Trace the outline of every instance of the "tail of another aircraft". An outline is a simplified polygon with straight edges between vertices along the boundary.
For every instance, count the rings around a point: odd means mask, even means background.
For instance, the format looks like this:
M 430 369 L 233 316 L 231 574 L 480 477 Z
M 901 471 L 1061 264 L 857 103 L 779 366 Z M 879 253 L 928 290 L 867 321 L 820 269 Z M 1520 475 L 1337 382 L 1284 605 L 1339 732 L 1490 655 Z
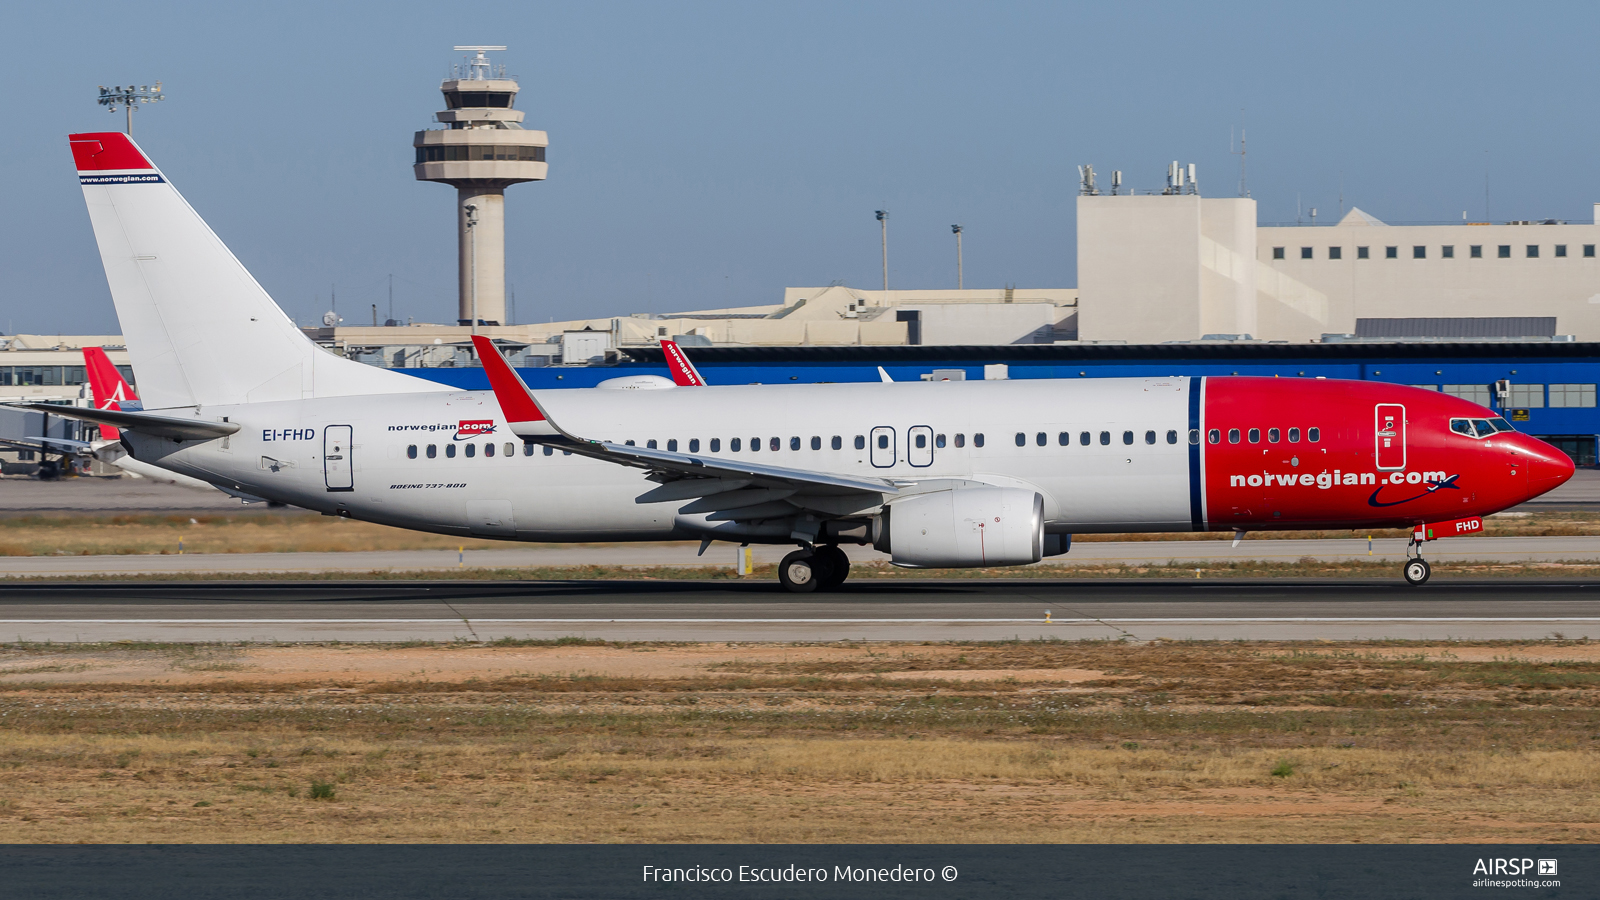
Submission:
M 432 390 L 423 380 L 337 357 L 316 346 L 291 321 L 128 136 L 116 132 L 70 135 L 73 153 L 111 293 L 148 409 Z
M 142 411 L 142 403 L 101 347 L 84 347 L 82 351 L 84 356 L 89 384 L 95 407 L 102 410 L 126 411 Z M 102 437 L 113 441 L 119 439 L 120 431 L 114 426 L 102 424 L 100 430 Z

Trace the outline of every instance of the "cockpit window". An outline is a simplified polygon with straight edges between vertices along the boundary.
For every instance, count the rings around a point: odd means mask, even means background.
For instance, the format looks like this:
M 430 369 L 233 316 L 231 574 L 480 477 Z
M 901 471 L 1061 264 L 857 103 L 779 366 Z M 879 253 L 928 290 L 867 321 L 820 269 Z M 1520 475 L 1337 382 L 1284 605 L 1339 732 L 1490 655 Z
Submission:
M 1470 420 L 1462 418 L 1450 419 L 1450 428 L 1453 432 L 1470 437 L 1476 437 Z
M 1515 432 L 1515 428 L 1506 420 L 1500 417 L 1497 417 L 1490 420 L 1497 432 Z
M 1492 435 L 1496 430 L 1489 420 L 1483 419 L 1473 419 L 1472 422 L 1476 430 L 1479 437 L 1486 437 Z

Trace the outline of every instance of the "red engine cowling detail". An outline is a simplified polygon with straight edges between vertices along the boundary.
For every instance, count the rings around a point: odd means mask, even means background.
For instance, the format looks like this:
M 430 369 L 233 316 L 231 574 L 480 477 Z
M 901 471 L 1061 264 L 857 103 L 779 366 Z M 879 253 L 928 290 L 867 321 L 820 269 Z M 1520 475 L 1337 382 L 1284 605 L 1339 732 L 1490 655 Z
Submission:
M 1398 384 L 1302 379 L 1233 377 L 1207 379 L 1202 417 L 1206 525 L 1213 529 L 1407 527 L 1429 522 L 1454 524 L 1510 507 L 1567 480 L 1573 470 L 1570 459 L 1554 447 L 1521 433 L 1503 432 L 1481 437 L 1451 431 L 1451 419 L 1490 420 L 1499 414 L 1460 398 Z M 1540 481 L 1536 489 L 1530 483 L 1530 472 Z

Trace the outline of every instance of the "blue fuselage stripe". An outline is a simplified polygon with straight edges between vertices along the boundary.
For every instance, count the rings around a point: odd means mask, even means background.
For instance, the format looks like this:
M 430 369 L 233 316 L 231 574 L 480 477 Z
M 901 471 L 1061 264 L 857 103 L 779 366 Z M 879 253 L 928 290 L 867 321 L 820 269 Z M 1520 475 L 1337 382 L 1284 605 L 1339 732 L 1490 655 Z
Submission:
M 1199 435 L 1200 440 L 1189 440 L 1189 478 L 1191 509 L 1192 531 L 1205 531 L 1202 500 L 1202 481 L 1201 458 L 1204 436 L 1199 434 L 1203 377 L 1194 376 L 1190 378 L 1189 401 L 1189 435 Z

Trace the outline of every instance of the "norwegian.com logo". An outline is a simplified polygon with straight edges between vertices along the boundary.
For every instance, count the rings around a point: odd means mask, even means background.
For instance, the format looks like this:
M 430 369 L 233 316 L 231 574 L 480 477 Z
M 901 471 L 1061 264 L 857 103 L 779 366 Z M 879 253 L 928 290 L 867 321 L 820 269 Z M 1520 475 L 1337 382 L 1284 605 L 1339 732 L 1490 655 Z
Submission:
M 457 441 L 468 440 L 477 436 L 491 434 L 495 431 L 496 427 L 494 420 L 460 420 L 457 431 L 453 439 Z

